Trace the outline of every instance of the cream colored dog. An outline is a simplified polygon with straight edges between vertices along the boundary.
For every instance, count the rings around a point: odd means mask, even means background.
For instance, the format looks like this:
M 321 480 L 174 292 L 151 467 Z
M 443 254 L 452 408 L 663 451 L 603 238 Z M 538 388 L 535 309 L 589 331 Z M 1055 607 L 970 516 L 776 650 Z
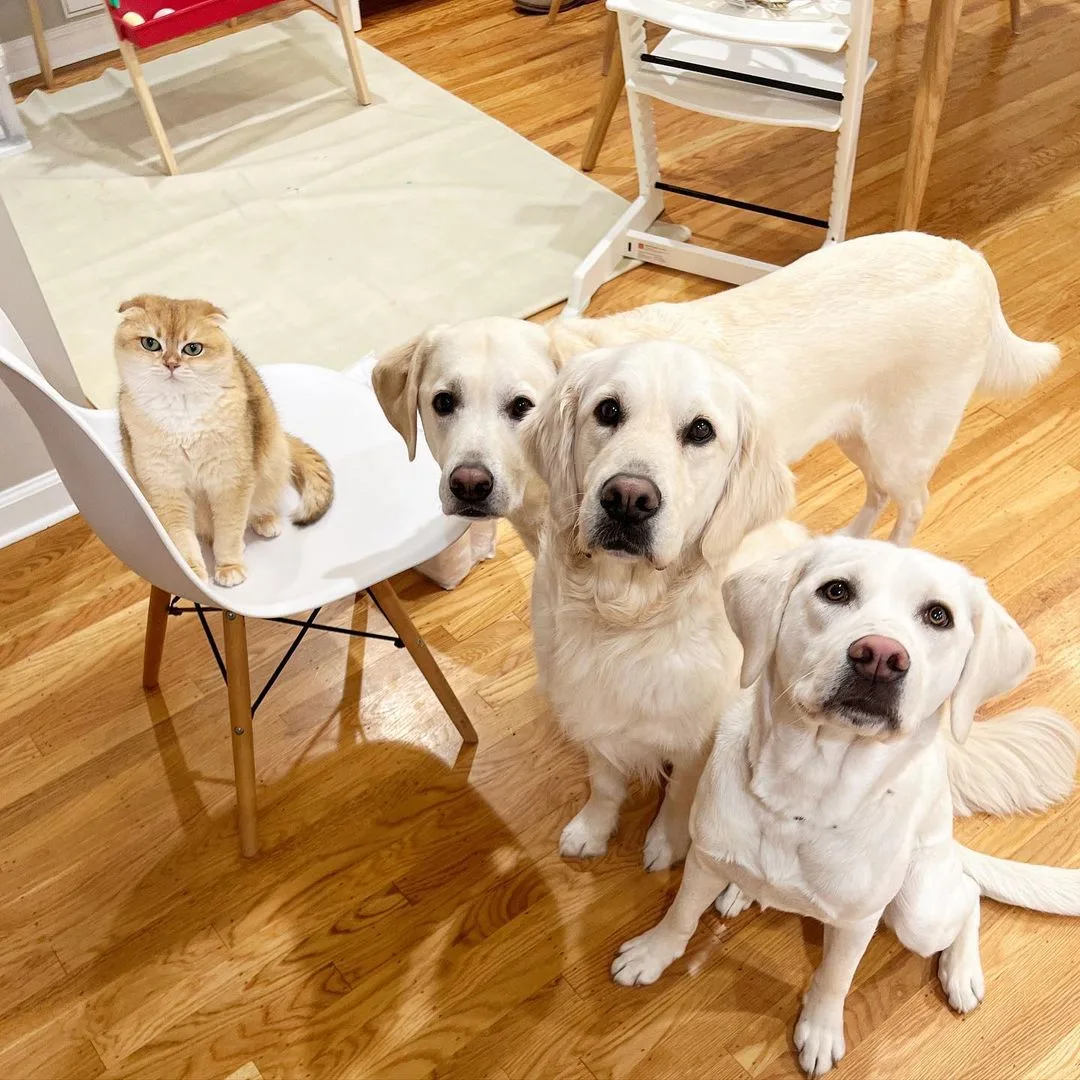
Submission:
M 866 504 L 847 529 L 854 535 L 869 535 L 890 496 L 900 508 L 891 539 L 909 543 L 926 508 L 928 480 L 952 438 L 973 391 L 999 395 L 1023 392 L 1053 368 L 1060 357 L 1055 345 L 1026 342 L 1011 332 L 1003 316 L 993 273 L 981 255 L 961 243 L 911 232 L 870 236 L 823 248 L 753 283 L 693 302 L 650 305 L 605 318 L 556 321 L 542 327 L 516 320 L 484 319 L 434 330 L 379 359 L 374 384 L 385 414 L 413 449 L 419 410 L 432 453 L 443 468 L 441 492 L 445 512 L 473 516 L 508 516 L 535 554 L 537 529 L 545 514 L 546 493 L 525 468 L 519 449 L 517 419 L 546 394 L 561 363 L 583 351 L 644 340 L 666 339 L 693 345 L 731 367 L 755 393 L 784 460 L 792 463 L 823 439 L 834 439 L 863 472 L 867 486 Z
M 689 843 L 688 812 L 719 708 L 736 693 L 740 651 L 724 613 L 720 589 L 735 566 L 800 543 L 806 533 L 790 523 L 778 522 L 791 500 L 791 476 L 755 397 L 735 373 L 689 346 L 647 341 L 578 357 L 565 366 L 548 397 L 522 425 L 521 438 L 529 461 L 550 488 L 550 512 L 542 534 L 534 581 L 532 617 L 540 680 L 566 733 L 587 748 L 591 797 L 562 833 L 560 848 L 568 856 L 594 856 L 606 851 L 631 774 L 657 777 L 666 761 L 674 767 L 664 800 L 645 842 L 645 866 L 657 870 L 682 859 Z M 948 739 L 945 752 L 954 767 L 954 796 L 966 806 L 1046 806 L 1072 789 L 1077 751 L 1074 730 L 1058 717 L 1042 715 L 982 723 L 966 748 Z
M 692 812 L 693 843 L 676 901 L 653 930 L 624 944 L 612 964 L 613 979 L 628 986 L 653 982 L 685 949 L 701 914 L 727 885 L 769 906 L 818 919 L 825 924 L 824 952 L 793 1034 L 801 1066 L 812 1077 L 829 1070 L 844 1054 L 843 1008 L 853 975 L 875 929 L 883 919 L 904 945 L 924 957 L 940 952 L 939 979 L 951 1007 L 964 1014 L 977 1006 L 985 994 L 978 935 L 980 895 L 1045 912 L 1080 915 L 1080 871 L 1025 865 L 975 853 L 953 840 L 951 796 L 939 730 L 946 721 L 961 742 L 971 729 L 976 705 L 1020 684 L 1032 665 L 1035 650 L 1019 627 L 966 570 L 933 556 L 872 541 L 826 537 L 733 575 L 724 586 L 728 615 L 743 648 L 741 685 L 751 688 L 724 714 Z

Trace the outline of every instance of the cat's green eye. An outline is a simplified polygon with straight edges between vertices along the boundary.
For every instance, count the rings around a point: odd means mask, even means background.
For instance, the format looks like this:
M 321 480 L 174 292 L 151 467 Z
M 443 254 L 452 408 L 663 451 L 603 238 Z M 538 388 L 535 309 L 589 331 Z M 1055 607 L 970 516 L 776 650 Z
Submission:
M 182 349 L 182 353 L 188 356 L 197 356 L 201 354 L 203 350 L 203 346 L 201 343 L 193 342 L 189 342 L 184 345 Z
M 145 336 L 140 338 L 140 343 L 143 349 L 150 352 L 158 352 L 162 351 L 162 346 L 160 341 L 153 337 Z

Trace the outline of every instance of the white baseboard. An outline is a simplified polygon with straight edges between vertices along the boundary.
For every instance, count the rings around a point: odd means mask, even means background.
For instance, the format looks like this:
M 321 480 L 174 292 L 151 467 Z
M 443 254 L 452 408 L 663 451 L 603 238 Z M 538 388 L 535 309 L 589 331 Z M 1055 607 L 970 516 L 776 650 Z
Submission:
M 73 19 L 63 25 L 45 30 L 47 46 L 54 69 L 118 49 L 117 39 L 109 15 L 103 10 L 96 13 Z M 12 81 L 40 73 L 32 36 L 26 36 L 12 41 L 0 43 L 3 50 L 8 77 Z
M 61 482 L 58 473 L 54 470 L 35 477 L 13 487 L 0 491 L 0 549 L 5 547 L 74 515 L 77 511 Z

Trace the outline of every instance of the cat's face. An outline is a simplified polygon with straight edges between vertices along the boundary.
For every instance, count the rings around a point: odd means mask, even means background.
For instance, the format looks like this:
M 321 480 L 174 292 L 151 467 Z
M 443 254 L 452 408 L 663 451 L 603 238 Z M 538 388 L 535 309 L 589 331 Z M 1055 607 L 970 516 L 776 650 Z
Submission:
M 231 377 L 234 360 L 231 342 L 222 327 L 226 315 L 218 308 L 204 300 L 177 300 L 160 296 L 142 295 L 120 304 L 119 311 L 123 317 L 114 337 L 115 356 L 123 382 L 130 388 L 193 388 L 199 383 L 218 383 Z

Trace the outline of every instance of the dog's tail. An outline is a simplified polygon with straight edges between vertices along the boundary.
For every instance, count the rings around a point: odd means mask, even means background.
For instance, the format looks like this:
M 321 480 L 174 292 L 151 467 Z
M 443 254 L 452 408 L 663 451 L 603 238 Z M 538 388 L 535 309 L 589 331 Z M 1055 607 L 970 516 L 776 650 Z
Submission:
M 1001 307 L 996 280 L 988 264 L 984 260 L 995 307 L 990 343 L 984 369 L 976 389 L 983 394 L 1008 397 L 1022 394 L 1055 369 L 1061 358 L 1059 347 L 1049 342 L 1031 342 L 1016 335 L 1008 325 Z
M 331 505 L 334 494 L 333 474 L 325 458 L 305 442 L 292 435 L 287 435 L 291 468 L 291 483 L 300 496 L 300 504 L 292 515 L 292 521 L 299 526 L 312 524 L 322 518 Z
M 964 744 L 956 742 L 946 728 L 943 732 L 949 780 L 955 813 L 962 815 L 983 812 L 999 815 L 1020 812 L 1039 812 L 1066 798 L 1074 787 L 1080 736 L 1069 720 L 1048 709 L 1032 707 L 974 723 Z
M 982 895 L 1004 903 L 1050 914 L 1080 916 L 1080 869 L 1068 869 L 1013 861 L 989 856 L 957 844 L 964 871 L 977 882 Z

